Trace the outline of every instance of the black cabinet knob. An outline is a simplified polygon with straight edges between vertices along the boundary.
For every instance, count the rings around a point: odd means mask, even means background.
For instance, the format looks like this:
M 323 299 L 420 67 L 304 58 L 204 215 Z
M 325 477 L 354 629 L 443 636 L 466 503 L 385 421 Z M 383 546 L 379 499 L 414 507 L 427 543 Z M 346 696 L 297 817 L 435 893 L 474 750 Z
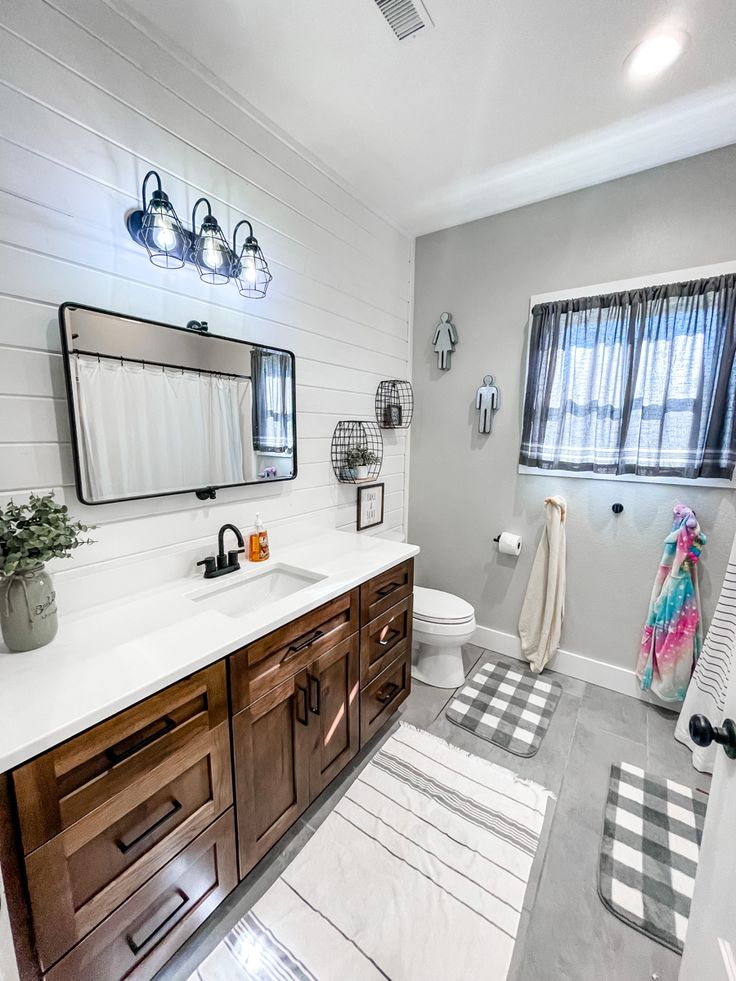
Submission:
M 732 759 L 736 759 L 736 724 L 730 719 L 725 719 L 722 727 L 714 727 L 706 716 L 698 714 L 691 717 L 689 724 L 689 733 L 693 742 L 700 747 L 707 747 L 713 742 L 722 745 L 727 756 Z

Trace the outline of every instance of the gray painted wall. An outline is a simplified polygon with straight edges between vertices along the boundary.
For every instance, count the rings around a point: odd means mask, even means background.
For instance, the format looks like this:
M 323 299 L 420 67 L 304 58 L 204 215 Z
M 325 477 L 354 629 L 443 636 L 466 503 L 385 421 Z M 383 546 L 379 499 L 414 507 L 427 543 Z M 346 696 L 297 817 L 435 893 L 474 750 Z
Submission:
M 543 497 L 558 493 L 568 499 L 568 591 L 561 648 L 610 664 L 633 668 L 652 584 L 674 504 L 682 500 L 694 506 L 709 540 L 700 565 L 704 613 L 708 619 L 716 602 L 736 526 L 736 492 L 713 489 L 517 474 L 529 298 L 536 294 L 736 259 L 736 145 L 644 173 L 422 237 L 417 241 L 413 373 L 417 409 L 412 427 L 409 539 L 421 545 L 417 582 L 457 593 L 475 605 L 478 623 L 513 635 L 541 530 Z M 503 400 L 490 437 L 478 436 L 473 400 L 484 373 L 494 373 Z M 444 309 L 452 312 L 460 339 L 450 372 L 439 372 L 431 343 L 432 329 Z M 523 535 L 525 543 L 519 560 L 499 554 L 491 539 L 503 529 Z M 618 518 L 610 512 L 613 501 L 622 501 L 626 510 Z

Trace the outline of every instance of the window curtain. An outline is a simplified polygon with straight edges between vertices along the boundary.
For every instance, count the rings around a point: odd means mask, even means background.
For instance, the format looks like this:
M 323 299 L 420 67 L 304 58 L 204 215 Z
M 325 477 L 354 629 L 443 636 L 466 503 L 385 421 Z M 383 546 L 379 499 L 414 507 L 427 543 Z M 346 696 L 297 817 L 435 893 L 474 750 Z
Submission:
M 291 453 L 293 448 L 292 387 L 292 358 L 284 352 L 254 348 L 251 354 L 251 369 L 253 385 L 253 448 L 257 451 L 267 453 Z
M 613 474 L 731 479 L 736 461 L 734 418 L 736 411 L 736 275 L 731 275 L 610 294 L 538 304 L 533 308 L 520 463 L 528 467 Z
M 170 369 L 124 361 L 77 356 L 76 368 L 77 401 L 84 451 L 82 455 L 85 481 L 90 501 L 161 493 L 204 486 L 233 484 L 246 482 L 251 438 L 250 379 Z

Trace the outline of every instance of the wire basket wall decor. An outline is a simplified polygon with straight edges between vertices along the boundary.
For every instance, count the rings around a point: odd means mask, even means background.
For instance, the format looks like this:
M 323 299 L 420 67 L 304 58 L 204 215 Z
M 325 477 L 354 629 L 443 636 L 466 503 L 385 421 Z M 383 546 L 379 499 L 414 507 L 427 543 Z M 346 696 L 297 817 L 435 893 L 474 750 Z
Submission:
M 376 420 L 381 428 L 390 429 L 404 429 L 409 428 L 413 416 L 414 404 L 413 390 L 410 382 L 405 380 L 393 379 L 380 382 L 376 392 L 375 403 Z
M 379 427 L 373 421 L 353 420 L 339 421 L 333 435 L 331 449 L 331 462 L 338 481 L 342 483 L 360 483 L 374 480 L 379 476 L 383 458 L 383 441 Z

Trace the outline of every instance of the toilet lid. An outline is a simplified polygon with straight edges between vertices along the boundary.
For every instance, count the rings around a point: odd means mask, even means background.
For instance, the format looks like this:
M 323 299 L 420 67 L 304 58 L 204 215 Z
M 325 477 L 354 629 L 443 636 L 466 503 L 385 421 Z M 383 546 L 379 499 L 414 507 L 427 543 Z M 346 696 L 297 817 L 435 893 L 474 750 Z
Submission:
M 442 591 L 416 586 L 414 590 L 414 601 L 413 614 L 414 618 L 421 621 L 439 623 L 462 623 L 471 621 L 474 616 L 474 610 L 471 604 L 452 594 Z

